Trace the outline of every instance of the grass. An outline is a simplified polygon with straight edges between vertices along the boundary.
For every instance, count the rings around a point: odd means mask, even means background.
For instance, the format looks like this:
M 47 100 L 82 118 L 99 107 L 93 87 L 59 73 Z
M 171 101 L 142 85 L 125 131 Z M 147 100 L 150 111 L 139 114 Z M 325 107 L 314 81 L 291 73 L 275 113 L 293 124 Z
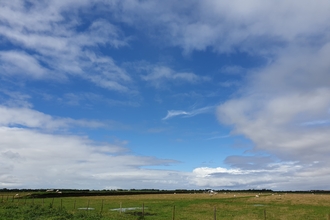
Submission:
M 102 219 L 131 220 L 146 219 L 169 220 L 173 219 L 173 212 L 175 208 L 174 219 L 179 220 L 187 219 L 192 220 L 214 220 L 214 216 L 219 220 L 238 220 L 242 219 L 257 220 L 278 220 L 308 220 L 327 220 L 330 212 L 330 195 L 314 194 L 261 194 L 258 199 L 253 193 L 242 193 L 234 195 L 234 193 L 220 194 L 221 193 L 211 196 L 207 194 L 175 194 L 143 195 L 109 196 L 72 197 L 36 199 L 28 198 L 23 194 L 13 199 L 13 195 L 5 194 L 0 197 L 0 219 L 6 220 L 13 219 L 41 219 L 45 220 L 78 219 Z M 144 204 L 144 211 L 141 209 L 131 210 L 121 213 L 118 211 L 110 211 L 110 209 L 134 207 L 142 207 Z M 88 208 L 94 208 L 94 210 L 79 210 L 79 208 Z

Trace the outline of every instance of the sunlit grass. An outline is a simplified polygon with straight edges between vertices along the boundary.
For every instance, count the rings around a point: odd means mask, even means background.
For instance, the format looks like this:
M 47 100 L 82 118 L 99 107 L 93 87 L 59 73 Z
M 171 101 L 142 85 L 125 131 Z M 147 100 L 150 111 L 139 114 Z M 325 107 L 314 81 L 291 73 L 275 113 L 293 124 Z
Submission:
M 327 219 L 327 216 L 330 211 L 330 195 L 324 195 L 320 194 L 314 195 L 310 193 L 306 194 L 264 194 L 258 195 L 251 193 L 221 193 L 211 196 L 208 194 L 171 194 L 136 195 L 114 196 L 98 196 L 76 197 L 40 198 L 36 199 L 24 197 L 28 194 L 20 193 L 19 197 L 12 194 L 3 194 L 0 198 L 0 219 L 23 219 L 24 213 L 32 206 L 31 210 L 41 216 L 43 211 L 49 213 L 45 217 L 39 219 L 55 219 L 49 216 L 53 213 L 46 210 L 55 210 L 54 212 L 62 215 L 69 219 L 86 219 L 90 218 L 99 219 L 155 219 L 159 220 L 172 219 L 174 214 L 174 219 L 205 220 L 224 219 L 258 219 L 262 220 L 283 219 L 293 220 L 316 219 Z M 120 208 L 139 207 L 137 210 L 121 211 L 123 212 L 110 210 Z M 91 207 L 94 210 L 86 210 Z M 9 213 L 13 213 L 11 218 Z M 65 213 L 60 211 L 65 210 Z

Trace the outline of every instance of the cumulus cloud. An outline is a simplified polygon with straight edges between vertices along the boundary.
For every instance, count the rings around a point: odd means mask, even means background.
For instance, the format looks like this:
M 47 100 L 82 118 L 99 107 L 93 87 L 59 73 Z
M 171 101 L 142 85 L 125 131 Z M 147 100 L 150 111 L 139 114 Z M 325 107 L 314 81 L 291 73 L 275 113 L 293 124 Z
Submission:
M 230 169 L 219 167 L 216 168 L 204 167 L 197 168 L 193 170 L 194 178 L 193 176 L 192 180 L 195 184 L 201 187 L 211 188 L 220 187 L 229 189 L 233 188 L 236 189 L 259 188 L 277 189 L 280 190 L 283 186 L 283 182 L 292 184 L 294 181 L 291 179 L 287 179 L 287 176 L 292 175 L 302 168 L 294 163 L 273 163 L 262 169 L 242 169 L 238 168 L 234 169 Z M 278 179 L 275 182 L 274 179 Z
M 171 179 L 173 184 L 167 182 L 167 187 L 182 184 L 178 173 L 173 171 L 151 170 L 142 168 L 145 166 L 152 166 L 172 163 L 175 161 L 169 160 L 159 159 L 151 157 L 135 156 L 128 153 L 126 148 L 120 145 L 96 143 L 85 137 L 74 136 L 70 135 L 58 135 L 41 133 L 36 131 L 22 128 L 11 128 L 1 126 L 0 133 L 2 137 L 0 141 L 0 164 L 2 168 L 0 174 L 0 186 L 4 187 L 63 188 L 96 188 L 100 189 L 109 187 L 109 185 L 119 187 L 117 188 L 131 187 L 131 184 L 125 184 L 122 180 L 133 180 L 137 187 L 142 187 L 147 181 L 149 186 L 157 187 L 159 181 L 169 182 L 166 180 Z
M 321 164 L 317 161 L 307 164 L 301 164 L 297 161 L 287 162 L 281 162 L 269 161 L 269 159 L 254 157 L 244 158 L 244 155 L 243 158 L 239 159 L 239 163 L 253 159 L 253 163 L 257 161 L 258 164 L 263 160 L 261 168 L 257 166 L 253 167 L 246 167 L 246 163 L 243 167 L 228 168 L 220 167 L 211 168 L 213 167 L 200 167 L 194 169 L 190 178 L 191 183 L 204 188 L 214 188 L 237 189 L 262 189 L 285 190 L 295 190 L 299 189 L 304 190 L 317 189 L 326 189 L 328 180 L 330 177 L 330 173 L 324 164 Z M 239 158 L 232 158 L 229 160 L 234 160 Z
M 1 138 L 0 143 L 0 164 L 2 168 L 0 172 L 0 186 L 8 188 L 84 188 L 98 189 L 132 188 L 131 183 L 134 179 L 134 187 L 141 188 L 147 185 L 153 188 L 166 188 L 173 189 L 188 183 L 186 174 L 177 171 L 148 169 L 147 166 L 167 166 L 178 161 L 147 156 L 134 156 L 126 146 L 127 141 L 118 141 L 111 143 L 94 141 L 86 136 L 72 135 L 69 131 L 78 127 L 108 127 L 108 123 L 90 120 L 55 117 L 32 109 L 29 105 L 16 105 L 10 106 L 0 105 L 0 134 Z M 14 97 L 20 96 L 10 93 Z M 63 132 L 53 132 L 59 130 Z
M 328 60 L 329 47 L 327 43 L 322 45 L 301 47 L 297 45 L 293 48 L 284 48 L 270 64 L 253 72 L 247 79 L 246 83 L 235 97 L 226 101 L 217 107 L 217 115 L 220 122 L 231 126 L 233 135 L 242 135 L 253 142 L 253 149 L 244 152 L 249 155 L 265 154 L 270 156 L 228 156 L 224 162 L 231 168 L 216 168 L 206 167 L 196 168 L 193 172 L 196 176 L 194 180 L 197 185 L 205 187 L 240 188 L 294 189 L 308 190 L 312 188 L 321 189 L 328 188 L 326 181 L 330 178 L 330 172 L 325 168 L 330 165 L 328 159 L 330 155 L 329 144 L 330 140 L 328 135 L 330 131 L 329 120 L 330 97 L 329 80 L 330 66 Z
M 246 94 L 239 98 L 230 100 L 226 102 L 218 107 L 218 115 L 221 122 L 233 125 L 235 133 L 242 134 L 256 143 L 256 149 L 265 150 L 283 156 L 289 156 L 301 160 L 316 160 L 323 158 L 324 152 L 327 152 L 328 145 L 326 144 L 329 140 L 326 134 L 330 131 L 328 126 L 322 126 L 307 127 L 300 125 L 308 121 L 329 120 L 330 96 L 329 84 L 330 85 L 329 77 L 330 67 L 327 61 L 324 53 L 325 47 L 329 50 L 327 45 L 312 53 L 298 56 L 291 54 L 291 56 L 285 55 L 255 74 L 250 83 L 245 89 Z
M 0 144 L 0 164 L 2 168 L 0 172 L 0 186 L 10 188 L 14 187 L 27 188 L 95 188 L 99 189 L 106 188 L 131 188 L 130 181 L 123 180 L 133 180 L 136 187 L 142 188 L 147 184 L 152 187 L 176 188 L 184 183 L 182 179 L 185 174 L 176 171 L 162 170 L 155 170 L 143 168 L 149 166 L 165 166 L 176 162 L 177 161 L 166 159 L 162 159 L 146 156 L 136 156 L 132 154 L 126 146 L 127 141 L 120 141 L 113 144 L 94 141 L 85 136 L 81 136 L 63 133 L 57 134 L 52 131 L 63 128 L 87 126 L 92 127 L 106 126 L 105 124 L 96 121 L 78 120 L 67 118 L 57 118 L 28 108 L 24 108 L 0 106 L 0 113 L 2 116 L 0 120 L 0 133 L 1 137 Z
M 111 3 L 113 7 L 122 9 L 116 12 L 118 17 L 130 24 L 148 28 L 163 36 L 162 43 L 165 43 L 181 47 L 187 53 L 197 50 L 205 50 L 210 47 L 219 52 L 231 53 L 237 50 L 244 51 L 248 53 L 267 54 L 272 54 L 280 47 L 284 46 L 289 42 L 302 41 L 307 40 L 311 37 L 320 37 L 320 40 L 325 40 L 319 34 L 328 26 L 330 3 L 325 0 L 321 0 L 312 4 L 308 1 L 298 2 L 294 0 L 283 0 L 275 2 L 267 2 L 260 0 L 247 1 L 237 0 L 229 2 L 223 1 L 209 0 L 192 3 L 190 0 L 179 1 L 167 1 L 166 3 L 162 1 L 135 1 L 115 1 Z
M 290 174 L 284 174 L 290 183 L 302 181 L 318 188 L 324 187 L 325 176 L 329 176 L 328 172 L 321 175 L 322 168 L 330 165 L 327 158 L 330 152 L 329 144 L 330 140 L 329 136 L 330 128 L 328 123 L 330 116 L 329 112 L 330 106 L 330 80 L 329 43 L 322 41 L 315 43 L 319 38 L 311 38 L 304 45 L 297 42 L 287 46 L 278 51 L 270 63 L 250 74 L 240 92 L 236 97 L 226 101 L 217 107 L 217 113 L 219 121 L 232 127 L 232 134 L 242 135 L 253 142 L 254 146 L 253 151 L 271 154 L 284 162 L 294 162 L 302 168 L 294 171 Z M 320 32 L 315 31 L 315 36 L 324 34 L 324 38 L 330 39 L 328 33 L 325 29 Z M 305 175 L 314 172 L 313 179 L 317 184 L 310 183 Z M 280 183 L 281 187 L 288 187 L 290 184 Z M 309 32 L 301 37 L 308 37 Z M 328 26 L 323 23 L 323 28 Z M 247 167 L 249 162 L 245 161 Z M 271 178 L 276 182 L 275 178 Z

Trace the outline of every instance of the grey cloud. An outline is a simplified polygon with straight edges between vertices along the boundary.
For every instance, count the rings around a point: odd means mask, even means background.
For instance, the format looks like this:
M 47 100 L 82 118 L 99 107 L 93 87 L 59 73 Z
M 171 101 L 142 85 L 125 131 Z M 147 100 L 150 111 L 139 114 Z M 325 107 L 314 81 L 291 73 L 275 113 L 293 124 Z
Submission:
M 313 121 L 310 121 L 301 123 L 301 125 L 306 126 L 317 126 L 324 125 L 328 125 L 330 124 L 330 120 L 317 120 Z
M 321 32 L 325 30 L 328 25 L 330 5 L 328 1 L 322 0 L 312 4 L 307 1 L 299 2 L 292 0 L 283 0 L 275 2 L 266 2 L 261 0 L 253 1 L 247 1 L 237 0 L 229 2 L 223 1 L 209 0 L 191 3 L 191 1 L 167 1 L 166 3 L 162 1 L 130 1 L 117 1 L 111 3 L 112 8 L 120 19 L 132 25 L 148 28 L 152 27 L 158 35 L 164 36 L 162 43 L 168 43 L 182 48 L 187 53 L 196 50 L 204 50 L 209 47 L 213 48 L 216 51 L 228 53 L 234 52 L 238 50 L 249 53 L 264 54 L 271 54 L 287 44 L 298 41 L 302 42 L 316 36 Z M 122 10 L 117 11 L 118 7 Z
M 316 44 L 317 38 L 310 38 L 309 41 L 298 41 L 288 45 L 277 51 L 268 64 L 261 68 L 255 70 L 248 76 L 237 97 L 231 99 L 218 106 L 217 111 L 219 122 L 232 126 L 234 134 L 242 135 L 253 142 L 255 152 L 265 152 L 273 155 L 281 161 L 296 161 L 301 168 L 291 173 L 283 172 L 278 174 L 280 179 L 287 178 L 288 184 L 273 178 L 273 186 L 278 185 L 285 187 L 296 184 L 303 188 L 317 188 L 323 186 L 326 178 L 330 178 L 329 173 L 321 174 L 319 166 L 315 166 L 314 161 L 320 161 L 321 167 L 328 167 L 327 156 L 330 152 L 328 145 L 330 139 L 328 134 L 330 130 L 329 125 L 323 122 L 329 120 L 330 94 L 330 80 L 329 43 L 321 41 Z M 286 35 L 287 39 L 292 38 L 299 32 L 307 38 L 313 36 L 320 35 L 329 40 L 328 25 L 322 22 L 323 29 L 306 29 L 292 30 L 297 32 L 291 36 Z M 249 162 L 244 158 L 240 158 L 242 163 L 229 157 L 229 165 L 249 168 Z M 307 175 L 314 172 L 315 184 L 308 180 Z M 301 186 L 300 181 L 305 182 L 306 186 Z M 313 23 L 318 21 L 309 21 Z
M 323 153 L 326 149 L 325 143 L 330 140 L 324 135 L 328 132 L 329 127 L 311 127 L 307 128 L 299 125 L 308 121 L 317 121 L 320 119 L 327 119 L 329 116 L 328 110 L 330 105 L 329 74 L 329 65 L 325 58 L 323 47 L 313 54 L 288 55 L 284 55 L 277 60 L 272 64 L 259 71 L 253 76 L 244 89 L 245 94 L 239 98 L 230 100 L 226 102 L 218 107 L 218 116 L 220 121 L 224 123 L 234 125 L 234 132 L 244 135 L 256 144 L 256 149 L 265 150 L 274 153 L 278 153 L 296 158 L 304 159 L 315 157 L 319 157 L 323 158 Z M 302 67 L 304 71 L 299 71 Z
M 304 172 L 304 168 L 296 162 L 276 162 L 274 163 L 269 163 L 267 167 L 252 169 L 254 168 L 249 169 L 231 168 L 230 169 L 219 167 L 214 168 L 208 167 L 200 167 L 193 170 L 193 174 L 190 180 L 191 181 L 198 186 L 202 187 L 213 188 L 228 188 L 239 189 L 254 188 L 261 189 L 265 188 L 278 190 L 289 189 L 296 189 L 294 184 L 309 178 L 307 176 L 302 179 L 300 174 Z M 314 184 L 315 187 L 319 187 L 321 184 Z M 302 188 L 304 189 L 308 189 L 308 185 Z
M 275 160 L 269 156 L 263 156 L 265 157 L 259 156 L 228 156 L 224 161 L 224 162 L 232 167 L 239 168 L 243 170 L 251 170 L 255 169 L 256 170 L 260 169 L 261 170 L 267 168 L 267 167 L 270 168 L 268 165 L 270 164 L 274 164 L 275 162 Z M 275 167 L 270 167 L 272 168 L 270 169 L 275 169 Z
M 316 161 L 308 164 L 301 164 L 298 162 L 280 162 L 268 163 L 268 166 L 260 168 L 246 168 L 242 169 L 238 168 L 232 169 L 228 169 L 220 167 L 213 168 L 209 167 L 200 167 L 193 170 L 193 175 L 190 177 L 190 181 L 198 186 L 208 188 L 216 188 L 243 189 L 252 188 L 259 189 L 288 190 L 295 190 L 299 189 L 303 190 L 318 189 L 324 189 L 330 177 L 330 171 L 325 167 L 329 167 L 327 163 L 320 163 Z

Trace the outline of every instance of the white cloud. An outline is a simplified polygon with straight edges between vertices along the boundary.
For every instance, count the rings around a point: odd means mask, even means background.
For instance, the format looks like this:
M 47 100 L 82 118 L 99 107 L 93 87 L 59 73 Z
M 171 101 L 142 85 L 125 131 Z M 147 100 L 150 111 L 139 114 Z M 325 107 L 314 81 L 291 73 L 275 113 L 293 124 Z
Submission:
M 36 79 L 47 77 L 47 75 L 50 75 L 50 71 L 45 68 L 41 66 L 38 60 L 32 56 L 20 51 L 6 51 L 4 52 L 0 52 L 0 66 L 1 74 L 7 75 L 9 74 L 26 75 L 26 78 L 32 77 Z
M 125 147 L 116 145 L 95 143 L 87 138 L 77 136 L 45 134 L 32 130 L 20 128 L 16 128 L 0 127 L 0 135 L 3 137 L 0 141 L 0 163 L 2 168 L 0 174 L 0 185 L 4 187 L 61 188 L 96 188 L 100 189 L 105 188 L 110 184 L 115 184 L 121 188 L 130 187 L 134 187 L 126 181 L 133 180 L 136 187 L 143 187 L 144 182 L 149 182 L 147 186 L 157 187 L 157 181 L 166 181 L 171 176 L 170 180 L 179 179 L 176 181 L 182 183 L 177 172 L 157 170 L 151 170 L 140 168 L 144 166 L 162 165 L 174 162 L 170 160 L 164 160 L 150 157 L 136 156 L 125 153 L 127 150 Z M 173 187 L 180 183 L 172 183 Z M 171 184 L 167 184 L 166 187 L 171 187 Z
M 143 168 L 150 166 L 166 166 L 177 161 L 145 156 L 134 156 L 126 146 L 127 141 L 117 141 L 113 143 L 96 142 L 85 136 L 66 134 L 63 131 L 59 134 L 54 133 L 54 130 L 82 127 L 93 127 L 108 126 L 107 122 L 103 122 L 54 117 L 27 107 L 11 107 L 0 105 L 0 134 L 1 138 L 0 143 L 0 164 L 2 168 L 0 172 L 0 186 L 8 188 L 86 188 L 94 189 L 115 188 L 143 188 L 147 187 L 154 188 L 174 189 L 187 184 L 187 174 L 175 171 Z
M 265 152 L 273 155 L 283 162 L 296 161 L 302 169 L 289 173 L 280 173 L 271 178 L 273 185 L 277 184 L 284 188 L 294 184 L 304 189 L 325 187 L 325 181 L 330 178 L 329 173 L 321 173 L 322 167 L 329 167 L 327 156 L 330 152 L 329 144 L 330 140 L 329 134 L 330 130 L 329 124 L 323 122 L 329 121 L 330 98 L 330 66 L 329 57 L 330 49 L 329 44 L 322 41 L 317 44 L 311 38 L 309 42 L 303 45 L 298 42 L 281 49 L 268 65 L 255 71 L 249 75 L 244 86 L 236 97 L 226 101 L 218 106 L 217 113 L 220 122 L 232 126 L 234 134 L 242 135 L 254 143 L 253 152 Z M 329 38 L 327 31 L 322 32 L 315 32 L 315 36 L 324 34 L 324 38 Z M 277 178 L 286 177 L 289 183 L 281 183 Z M 313 172 L 314 184 L 306 177 Z M 300 184 L 305 182 L 306 188 Z M 313 163 L 319 161 L 318 165 Z M 268 171 L 263 175 L 268 175 Z
M 185 111 L 179 110 L 169 110 L 167 114 L 162 120 L 166 120 L 173 117 L 181 115 L 186 115 L 190 114 Z
M 148 66 L 140 67 L 140 69 L 145 69 L 148 73 L 145 75 L 141 76 L 143 80 L 144 80 L 151 83 L 154 87 L 158 88 L 163 87 L 169 82 L 176 83 L 199 83 L 204 81 L 208 81 L 211 79 L 207 77 L 202 77 L 190 72 L 177 72 L 167 66 L 159 65 L 151 66 L 153 65 L 146 65 Z
M 44 129 L 53 130 L 75 126 L 88 127 L 106 127 L 107 125 L 103 122 L 94 121 L 90 120 L 76 120 L 69 118 L 56 118 L 38 111 L 29 108 L 23 107 L 9 107 L 0 105 L 0 116 L 1 114 L 0 122 L 0 126 L 22 126 L 32 128 Z
M 182 115 L 186 117 L 192 117 L 196 115 L 212 112 L 210 111 L 214 110 L 214 108 L 213 106 L 206 106 L 208 107 L 198 108 L 200 109 L 195 109 L 191 111 L 173 110 L 168 110 L 168 111 L 167 115 L 161 120 L 166 120 L 176 116 L 178 116 Z
M 117 16 L 128 23 L 141 27 L 145 27 L 148 31 L 153 30 L 162 38 L 154 38 L 154 40 L 160 40 L 161 42 L 181 47 L 187 53 L 197 50 L 205 50 L 210 47 L 219 52 L 231 53 L 238 50 L 250 53 L 265 54 L 272 54 L 279 48 L 289 43 L 308 40 L 313 37 L 320 37 L 319 33 L 322 33 L 328 26 L 330 3 L 325 0 L 321 0 L 311 3 L 309 1 L 283 0 L 272 2 L 267 2 L 260 0 L 245 1 L 241 0 L 228 1 L 206 0 L 193 3 L 187 0 L 178 2 L 174 1 L 142 1 L 144 2 L 137 1 L 126 0 L 112 2 L 112 9 L 116 9 L 120 8 L 120 11 L 114 10 Z M 318 39 L 323 41 L 322 37 Z
M 317 50 L 298 50 L 307 52 L 301 54 L 291 53 L 290 48 L 285 55 L 281 56 L 271 64 L 257 72 L 251 79 L 244 89 L 245 94 L 238 98 L 230 100 L 219 106 L 218 110 L 218 114 L 220 121 L 234 126 L 234 132 L 245 136 L 253 141 L 256 145 L 256 149 L 268 151 L 284 157 L 289 157 L 296 158 L 300 160 L 317 160 L 324 157 L 324 153 L 327 152 L 328 145 L 326 143 L 330 140 L 326 135 L 330 130 L 329 126 L 317 127 L 311 127 L 301 126 L 301 124 L 310 121 L 329 120 L 330 97 L 329 82 L 330 63 L 326 61 L 328 45 L 326 45 Z
M 0 165 L 2 168 L 0 172 L 0 186 L 11 188 L 15 187 L 24 188 L 92 188 L 96 189 L 109 188 L 109 183 L 120 188 L 142 188 L 146 186 L 153 188 L 175 188 L 187 184 L 182 178 L 187 175 L 176 171 L 147 169 L 146 166 L 162 166 L 171 164 L 177 162 L 176 161 L 145 156 L 134 156 L 125 146 L 128 141 L 117 141 L 115 144 L 95 142 L 87 137 L 68 134 L 56 134 L 52 131 L 63 128 L 88 126 L 93 127 L 106 126 L 105 123 L 101 123 L 96 121 L 76 120 L 69 118 L 56 118 L 46 114 L 24 107 L 12 107 L 0 106 L 0 112 L 1 116 L 0 123 Z M 133 182 L 128 180 L 134 180 L 134 187 L 131 183 Z
M 203 188 L 230 189 L 261 189 L 284 190 L 295 190 L 326 189 L 327 187 L 330 176 L 330 171 L 325 167 L 329 166 L 316 161 L 306 164 L 301 164 L 297 161 L 285 162 L 265 162 L 261 167 L 255 166 L 255 169 L 251 168 L 229 168 L 217 167 L 214 168 L 210 167 L 199 167 L 194 169 L 190 178 L 191 183 Z
M 1 98 L 1 102 L 3 103 L 3 106 L 16 107 L 21 107 L 30 108 L 32 107 L 32 103 L 28 101 L 31 97 L 30 95 L 24 94 L 23 94 L 20 92 L 14 91 L 16 92 L 9 91 L 4 89 L 0 89 L 0 91 L 4 96 L 5 97 Z
M 46 78 L 50 75 L 61 78 L 66 75 L 72 75 L 79 76 L 94 83 L 99 86 L 112 90 L 123 92 L 131 92 L 128 87 L 131 80 L 127 73 L 113 61 L 111 57 L 100 55 L 96 56 L 91 50 L 100 47 L 107 47 L 118 48 L 127 45 L 128 40 L 117 27 L 105 20 L 97 20 L 92 22 L 84 29 L 80 29 L 81 24 L 78 17 L 75 17 L 77 8 L 83 10 L 91 4 L 84 1 L 79 2 L 75 1 L 60 2 L 56 1 L 40 2 L 33 2 L 28 8 L 23 1 L 17 1 L 14 3 L 2 2 L 0 9 L 0 19 L 2 23 L 0 26 L 0 35 L 5 40 L 29 52 L 29 54 L 21 52 L 8 50 L 2 52 L 1 59 L 0 68 L 8 73 L 23 74 L 29 74 L 36 78 Z

